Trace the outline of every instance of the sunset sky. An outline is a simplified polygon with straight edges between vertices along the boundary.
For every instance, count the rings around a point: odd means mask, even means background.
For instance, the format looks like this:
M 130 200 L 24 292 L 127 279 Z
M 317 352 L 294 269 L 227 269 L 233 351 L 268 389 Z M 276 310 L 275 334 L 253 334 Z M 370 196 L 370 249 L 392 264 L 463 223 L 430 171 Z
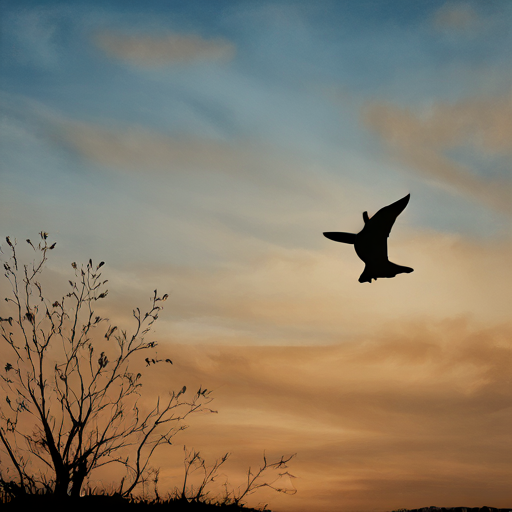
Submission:
M 214 390 L 216 414 L 190 418 L 190 428 L 176 439 L 176 448 L 160 457 L 162 490 L 175 484 L 182 467 L 183 445 L 193 446 L 212 459 L 233 452 L 226 473 L 235 484 L 249 464 L 256 467 L 265 451 L 270 458 L 297 453 L 289 467 L 297 494 L 257 493 L 249 504 L 267 503 L 274 512 L 381 511 L 429 506 L 512 507 L 512 321 L 512 2 L 505 0 L 473 1 L 409 0 L 248 0 L 48 1 L 0 0 L 0 235 L 24 240 L 46 230 L 57 245 L 46 268 L 53 282 L 65 284 L 72 274 L 70 261 L 104 260 L 110 291 L 104 305 L 112 322 L 129 327 L 132 308 L 147 306 L 154 289 L 170 295 L 156 325 L 159 355 L 173 358 L 173 367 L 157 368 L 144 377 L 148 394 L 200 384 Z M 410 203 L 396 221 L 388 243 L 390 260 L 414 268 L 414 273 L 362 284 L 357 281 L 364 265 L 350 246 L 326 240 L 322 231 L 360 232 L 365 209 L 370 214 L 410 193 Z

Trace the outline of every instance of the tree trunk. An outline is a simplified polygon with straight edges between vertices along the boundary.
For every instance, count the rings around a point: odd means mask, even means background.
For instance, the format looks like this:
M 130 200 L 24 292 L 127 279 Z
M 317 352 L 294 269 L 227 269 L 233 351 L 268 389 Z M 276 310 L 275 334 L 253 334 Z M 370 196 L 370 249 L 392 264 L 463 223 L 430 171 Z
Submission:
M 72 480 L 71 497 L 79 497 L 83 482 L 87 474 L 87 460 L 83 460 L 78 463 L 73 472 Z
M 70 480 L 69 472 L 65 466 L 62 470 L 56 471 L 56 480 L 54 492 L 55 495 L 63 497 L 67 496 Z

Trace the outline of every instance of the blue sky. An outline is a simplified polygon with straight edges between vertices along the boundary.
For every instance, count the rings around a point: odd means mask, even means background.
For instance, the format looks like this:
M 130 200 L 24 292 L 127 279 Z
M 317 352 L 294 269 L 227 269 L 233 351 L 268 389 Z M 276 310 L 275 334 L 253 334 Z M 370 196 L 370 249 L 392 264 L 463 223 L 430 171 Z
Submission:
M 52 157 L 65 161 L 63 174 L 95 172 L 90 163 L 76 162 L 76 156 L 46 140 L 51 115 L 68 120 L 114 126 L 135 125 L 173 135 L 196 136 L 235 144 L 245 139 L 274 146 L 295 156 L 326 165 L 333 174 L 363 182 L 374 178 L 385 182 L 404 181 L 384 165 L 379 141 L 360 126 L 359 107 L 369 100 L 388 101 L 401 107 L 426 108 L 438 101 L 456 102 L 466 97 L 507 94 L 511 76 L 509 53 L 511 7 L 505 2 L 463 4 L 471 16 L 463 27 L 435 27 L 435 17 L 444 2 L 359 2 L 288 2 L 220 2 L 214 7 L 194 1 L 186 8 L 174 2 L 152 2 L 149 10 L 138 3 L 4 3 L 1 88 L 7 96 L 2 102 L 10 116 L 40 142 L 30 152 L 42 151 L 50 159 L 42 170 L 38 156 L 29 174 L 55 173 Z M 94 35 L 103 30 L 155 37 L 166 32 L 193 33 L 205 39 L 222 38 L 235 48 L 235 56 L 228 62 L 196 60 L 146 67 L 109 57 L 94 41 Z M 469 221 L 462 226 L 442 208 L 439 212 L 448 215 L 441 221 L 426 213 L 425 222 L 434 222 L 437 229 L 446 221 L 452 229 L 472 229 L 483 236 L 501 219 L 489 218 L 476 207 L 464 205 Z M 487 156 L 486 166 L 479 165 L 474 172 L 506 174 L 508 169 Z M 346 165 L 347 156 L 366 161 Z M 478 155 L 469 155 L 470 162 L 478 161 Z M 4 148 L 4 158 L 9 156 L 8 148 Z M 54 184 L 55 176 L 44 182 Z M 468 150 L 458 156 L 464 159 Z

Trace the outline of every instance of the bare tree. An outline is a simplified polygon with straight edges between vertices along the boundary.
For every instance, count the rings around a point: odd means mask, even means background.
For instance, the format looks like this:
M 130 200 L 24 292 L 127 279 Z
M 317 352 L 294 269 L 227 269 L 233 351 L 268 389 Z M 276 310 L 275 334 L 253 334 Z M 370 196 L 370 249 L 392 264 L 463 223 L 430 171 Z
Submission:
M 16 242 L 7 237 L 9 258 L 4 262 L 5 275 L 11 288 L 7 301 L 7 318 L 0 318 L 0 333 L 8 353 L 0 378 L 0 485 L 4 493 L 26 492 L 44 488 L 58 495 L 79 495 L 85 480 L 94 470 L 108 464 L 121 464 L 127 471 L 118 488 L 119 495 L 127 496 L 151 475 L 150 459 L 158 447 L 171 443 L 172 438 L 185 427 L 183 420 L 190 414 L 207 408 L 212 399 L 209 392 L 201 389 L 189 399 L 185 398 L 187 388 L 170 392 L 165 399 L 159 399 L 153 408 L 145 411 L 139 403 L 142 373 L 131 373 L 129 369 L 139 353 L 155 348 L 157 343 L 145 341 L 168 294 L 159 297 L 156 289 L 147 312 L 141 313 L 139 308 L 133 311 L 135 330 L 130 334 L 114 325 L 109 325 L 98 338 L 98 330 L 109 322 L 95 312 L 96 302 L 107 297 L 106 280 L 102 280 L 100 269 L 105 263 L 94 266 L 91 260 L 85 265 L 72 264 L 74 279 L 69 281 L 70 291 L 59 300 L 50 301 L 45 297 L 39 280 L 49 253 L 57 245 L 48 243 L 48 234 L 42 231 L 37 246 L 27 239 L 35 254 L 32 264 L 19 264 Z M 170 359 L 162 360 L 146 357 L 146 366 L 159 363 L 172 364 Z
M 247 497 L 262 488 L 267 487 L 281 493 L 288 494 L 294 494 L 297 492 L 295 488 L 289 488 L 283 487 L 278 483 L 283 477 L 296 478 L 287 471 L 280 472 L 271 482 L 267 481 L 267 474 L 273 471 L 283 470 L 288 468 L 287 464 L 296 454 L 289 456 L 281 456 L 279 460 L 272 462 L 268 461 L 265 454 L 263 454 L 263 465 L 260 466 L 257 471 L 253 471 L 251 467 L 248 468 L 246 482 L 244 486 L 237 487 L 238 489 L 226 493 L 226 501 L 234 504 L 238 506 L 244 503 Z
M 187 451 L 186 446 L 184 446 L 185 455 L 184 462 L 185 469 L 183 483 L 181 491 L 176 490 L 175 494 L 178 499 L 199 502 L 208 500 L 209 491 L 206 491 L 206 487 L 211 483 L 215 482 L 220 467 L 229 459 L 230 453 L 225 453 L 221 458 L 216 460 L 211 466 L 207 466 L 205 459 L 201 456 L 200 452 L 195 450 Z M 197 486 L 195 487 L 192 485 L 188 486 L 188 479 L 191 473 L 200 471 L 202 477 Z
M 184 477 L 181 489 L 175 488 L 174 497 L 182 501 L 214 503 L 239 507 L 245 505 L 247 497 L 259 490 L 266 487 L 283 494 L 296 494 L 296 490 L 290 482 L 295 476 L 284 470 L 288 468 L 288 463 L 296 454 L 289 456 L 282 456 L 277 460 L 269 462 L 264 452 L 263 463 L 255 472 L 251 467 L 248 468 L 244 485 L 234 488 L 230 486 L 227 477 L 223 485 L 225 491 L 223 496 L 218 495 L 210 498 L 210 491 L 205 488 L 219 479 L 219 470 L 226 463 L 231 453 L 226 453 L 209 466 L 198 450 L 189 450 L 184 446 L 185 453 L 184 462 Z M 189 477 L 196 472 L 200 475 L 195 486 L 189 483 Z M 287 479 L 287 485 L 281 485 Z

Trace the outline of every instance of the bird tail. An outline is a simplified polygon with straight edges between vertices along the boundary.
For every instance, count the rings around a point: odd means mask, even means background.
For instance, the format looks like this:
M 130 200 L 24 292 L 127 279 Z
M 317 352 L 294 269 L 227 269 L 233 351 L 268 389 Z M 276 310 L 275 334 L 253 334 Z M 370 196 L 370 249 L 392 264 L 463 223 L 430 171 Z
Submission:
M 382 278 L 393 278 L 398 274 L 405 273 L 409 273 L 413 272 L 413 269 L 409 267 L 398 265 L 394 263 L 387 261 L 385 265 L 381 265 L 377 266 L 373 264 L 365 266 L 363 273 L 360 275 L 359 280 L 360 283 L 368 282 L 371 283 L 373 279 Z
M 399 265 L 391 262 L 388 262 L 387 269 L 387 273 L 389 273 L 389 277 L 394 277 L 398 274 L 405 273 L 409 273 L 413 272 L 414 269 L 410 267 L 404 266 Z

